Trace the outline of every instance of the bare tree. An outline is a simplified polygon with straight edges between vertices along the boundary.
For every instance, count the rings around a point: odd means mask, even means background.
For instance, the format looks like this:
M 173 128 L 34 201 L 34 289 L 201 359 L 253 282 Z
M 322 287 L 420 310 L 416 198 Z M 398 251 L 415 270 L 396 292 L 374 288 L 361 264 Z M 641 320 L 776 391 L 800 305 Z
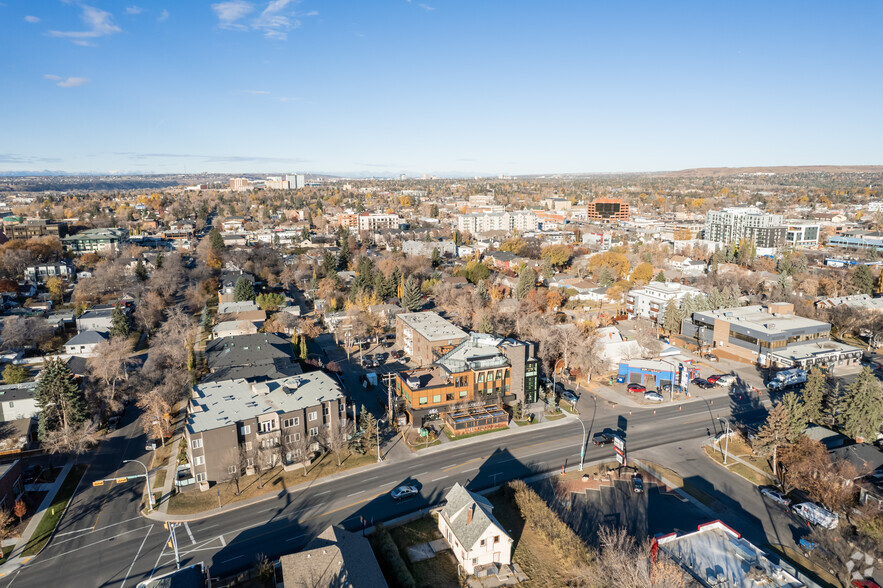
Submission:
M 283 434 L 282 441 L 282 449 L 285 459 L 291 463 L 300 463 L 303 468 L 303 476 L 307 475 L 312 453 L 310 447 L 312 439 L 304 433 L 295 433 Z
M 242 477 L 246 461 L 245 449 L 240 446 L 236 448 L 230 448 L 223 454 L 222 463 L 226 470 L 226 482 L 235 484 L 237 497 L 241 492 L 240 485 L 240 481 Z
M 131 346 L 126 337 L 115 337 L 105 341 L 96 346 L 95 354 L 86 361 L 92 376 L 102 381 L 104 385 L 101 390 L 101 397 L 113 411 L 118 408 L 116 399 L 117 385 L 121 380 L 127 380 L 130 370 L 134 363 L 130 356 L 131 352 Z
M 347 438 L 350 431 L 349 421 L 345 420 L 338 420 L 332 425 L 326 428 L 323 437 L 323 445 L 336 456 L 338 468 L 342 463 L 342 456 L 348 452 L 348 447 Z
M 694 584 L 679 565 L 665 558 L 658 558 L 656 562 L 651 562 L 646 555 L 650 552 L 650 544 L 646 541 L 639 543 L 624 529 L 602 526 L 598 531 L 598 540 L 601 546 L 598 564 L 593 568 L 600 585 L 609 586 L 619 586 L 633 588 L 685 588 Z
M 162 318 L 166 304 L 162 296 L 158 292 L 150 291 L 144 294 L 141 298 L 134 313 L 134 317 L 136 322 L 143 331 L 148 332 L 152 331 L 155 326 Z
M 52 454 L 61 453 L 68 453 L 74 455 L 76 458 L 90 449 L 97 441 L 96 433 L 97 429 L 96 425 L 89 423 L 85 423 L 78 427 L 72 427 L 68 423 L 64 423 L 57 429 L 47 432 L 46 436 L 41 442 L 44 449 Z
M 635 330 L 636 339 L 641 348 L 645 358 L 650 358 L 657 357 L 662 350 L 662 342 L 658 339 L 657 328 L 655 324 L 648 320 L 638 319 Z
M 36 346 L 52 335 L 53 329 L 43 318 L 31 317 L 12 316 L 7 318 L 3 322 L 2 334 L 0 333 L 2 340 L 3 348 L 8 349 L 16 349 Z
M 170 412 L 171 409 L 161 388 L 155 388 L 140 396 L 137 401 L 137 405 L 143 412 L 140 419 L 143 430 L 149 435 L 164 442 L 165 438 L 171 433 Z
M 197 329 L 196 318 L 177 307 L 169 312 L 166 320 L 158 330 L 152 341 L 148 359 L 152 367 L 161 368 L 184 369 L 187 365 L 187 361 Z

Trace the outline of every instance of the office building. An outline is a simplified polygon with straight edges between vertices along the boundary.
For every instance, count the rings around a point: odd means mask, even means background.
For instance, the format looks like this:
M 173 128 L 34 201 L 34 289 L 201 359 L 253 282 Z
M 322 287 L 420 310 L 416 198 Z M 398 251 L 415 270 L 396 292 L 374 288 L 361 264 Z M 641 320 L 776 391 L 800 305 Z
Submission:
M 411 359 L 412 363 L 419 365 L 430 365 L 436 358 L 460 343 L 467 337 L 466 333 L 434 312 L 419 312 L 417 313 L 399 313 L 396 317 L 396 343 Z
M 586 219 L 590 221 L 610 222 L 623 221 L 629 221 L 630 207 L 629 203 L 620 199 L 606 198 L 598 198 L 588 204 L 586 208 Z
M 12 224 L 4 224 L 3 231 L 7 238 L 11 240 L 24 240 L 37 237 L 53 236 L 61 238 L 65 236 L 67 231 L 66 225 L 43 219 L 37 220 L 28 220 L 23 222 Z
M 785 241 L 786 246 L 795 248 L 800 247 L 809 247 L 814 248 L 819 245 L 820 225 L 816 223 L 792 223 L 787 226 Z
M 705 239 L 716 243 L 727 244 L 744 240 L 754 242 L 758 254 L 772 254 L 784 246 L 787 228 L 784 224 L 782 215 L 767 213 L 755 207 L 735 207 L 724 209 L 720 211 L 709 211 L 706 216 L 704 235 Z
M 128 230 L 119 228 L 101 228 L 99 229 L 90 229 L 62 239 L 62 243 L 65 248 L 72 253 L 77 254 L 82 254 L 92 252 L 99 253 L 118 252 L 123 244 L 129 240 Z
M 830 366 L 858 364 L 863 350 L 830 339 L 831 324 L 794 315 L 793 303 L 771 303 L 765 306 L 757 305 L 709 311 L 697 312 L 683 320 L 681 332 L 685 337 L 692 338 L 700 348 L 711 349 L 716 355 L 765 367 L 789 368 L 793 367 L 808 368 L 815 365 Z

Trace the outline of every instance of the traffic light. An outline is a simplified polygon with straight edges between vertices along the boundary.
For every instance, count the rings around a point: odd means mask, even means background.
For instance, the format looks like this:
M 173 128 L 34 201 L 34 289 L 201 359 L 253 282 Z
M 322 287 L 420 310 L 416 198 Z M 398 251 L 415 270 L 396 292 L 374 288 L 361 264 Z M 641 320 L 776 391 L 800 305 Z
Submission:
M 168 548 L 172 549 L 173 547 L 173 545 L 171 539 L 167 542 L 167 544 Z
M 97 480 L 92 482 L 93 487 L 99 486 L 103 486 L 104 484 L 104 480 Z

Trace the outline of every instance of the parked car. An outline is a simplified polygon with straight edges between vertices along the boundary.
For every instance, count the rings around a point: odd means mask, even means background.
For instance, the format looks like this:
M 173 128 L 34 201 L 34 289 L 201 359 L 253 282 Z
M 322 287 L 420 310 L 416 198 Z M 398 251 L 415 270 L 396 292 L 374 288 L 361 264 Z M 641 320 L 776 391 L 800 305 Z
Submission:
M 418 491 L 416 487 L 412 486 L 399 486 L 391 491 L 390 495 L 393 500 L 402 500 L 417 495 Z
M 722 374 L 716 374 L 708 377 L 707 380 L 710 383 L 715 384 L 722 376 Z
M 593 435 L 592 440 L 593 444 L 598 445 L 605 445 L 613 443 L 615 437 L 612 433 L 604 432 L 600 432 Z
M 646 401 L 657 402 L 664 402 L 664 397 L 657 392 L 653 391 L 648 391 L 644 393 L 644 398 Z
M 703 356 L 704 359 L 710 362 L 718 362 L 719 360 L 716 355 L 711 354 L 707 354 Z
M 395 359 L 400 359 L 404 357 L 405 353 L 403 350 L 394 350 L 391 352 L 391 356 Z
M 385 352 L 382 352 L 375 355 L 374 358 L 377 362 L 381 363 L 385 363 L 389 357 L 389 354 Z
M 643 393 L 647 391 L 647 388 L 643 385 L 635 383 L 631 383 L 633 384 L 628 384 L 627 389 L 629 392 L 636 393 Z
M 732 386 L 736 381 L 736 376 L 729 374 L 724 374 L 717 378 L 717 379 L 714 383 L 718 386 Z
M 579 398 L 575 393 L 567 389 L 561 396 L 564 400 L 568 402 L 572 405 L 576 404 Z
M 714 387 L 714 385 L 705 379 L 697 377 L 692 380 L 692 384 L 700 388 L 705 389 L 709 389 Z
M 773 486 L 765 486 L 760 489 L 761 495 L 786 508 L 790 506 L 791 500 L 784 495 L 779 489 Z
M 632 478 L 632 488 L 635 493 L 642 493 L 644 490 L 643 480 L 641 474 L 635 474 Z
M 665 384 L 659 389 L 663 392 L 668 393 L 674 393 L 679 394 L 685 391 L 684 387 L 679 385 Z

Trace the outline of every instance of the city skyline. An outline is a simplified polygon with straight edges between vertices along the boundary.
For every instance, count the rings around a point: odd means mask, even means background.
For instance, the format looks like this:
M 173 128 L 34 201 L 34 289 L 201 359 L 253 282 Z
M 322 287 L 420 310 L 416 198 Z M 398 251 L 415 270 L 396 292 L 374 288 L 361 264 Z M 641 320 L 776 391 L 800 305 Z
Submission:
M 883 14 L 881 6 L 863 1 L 845 5 L 745 4 L 709 7 L 702 4 L 604 6 L 405 1 L 376 6 L 310 2 L 229 0 L 181 5 L 153 1 L 119 5 L 103 2 L 10 3 L 0 7 L 0 51 L 13 58 L 4 60 L 5 91 L 0 103 L 8 114 L 0 150 L 0 173 L 24 170 L 106 173 L 252 172 L 293 170 L 345 175 L 506 175 L 657 171 L 689 168 L 794 165 L 870 165 L 882 163 L 877 99 L 883 83 L 874 73 L 882 50 L 873 28 Z

